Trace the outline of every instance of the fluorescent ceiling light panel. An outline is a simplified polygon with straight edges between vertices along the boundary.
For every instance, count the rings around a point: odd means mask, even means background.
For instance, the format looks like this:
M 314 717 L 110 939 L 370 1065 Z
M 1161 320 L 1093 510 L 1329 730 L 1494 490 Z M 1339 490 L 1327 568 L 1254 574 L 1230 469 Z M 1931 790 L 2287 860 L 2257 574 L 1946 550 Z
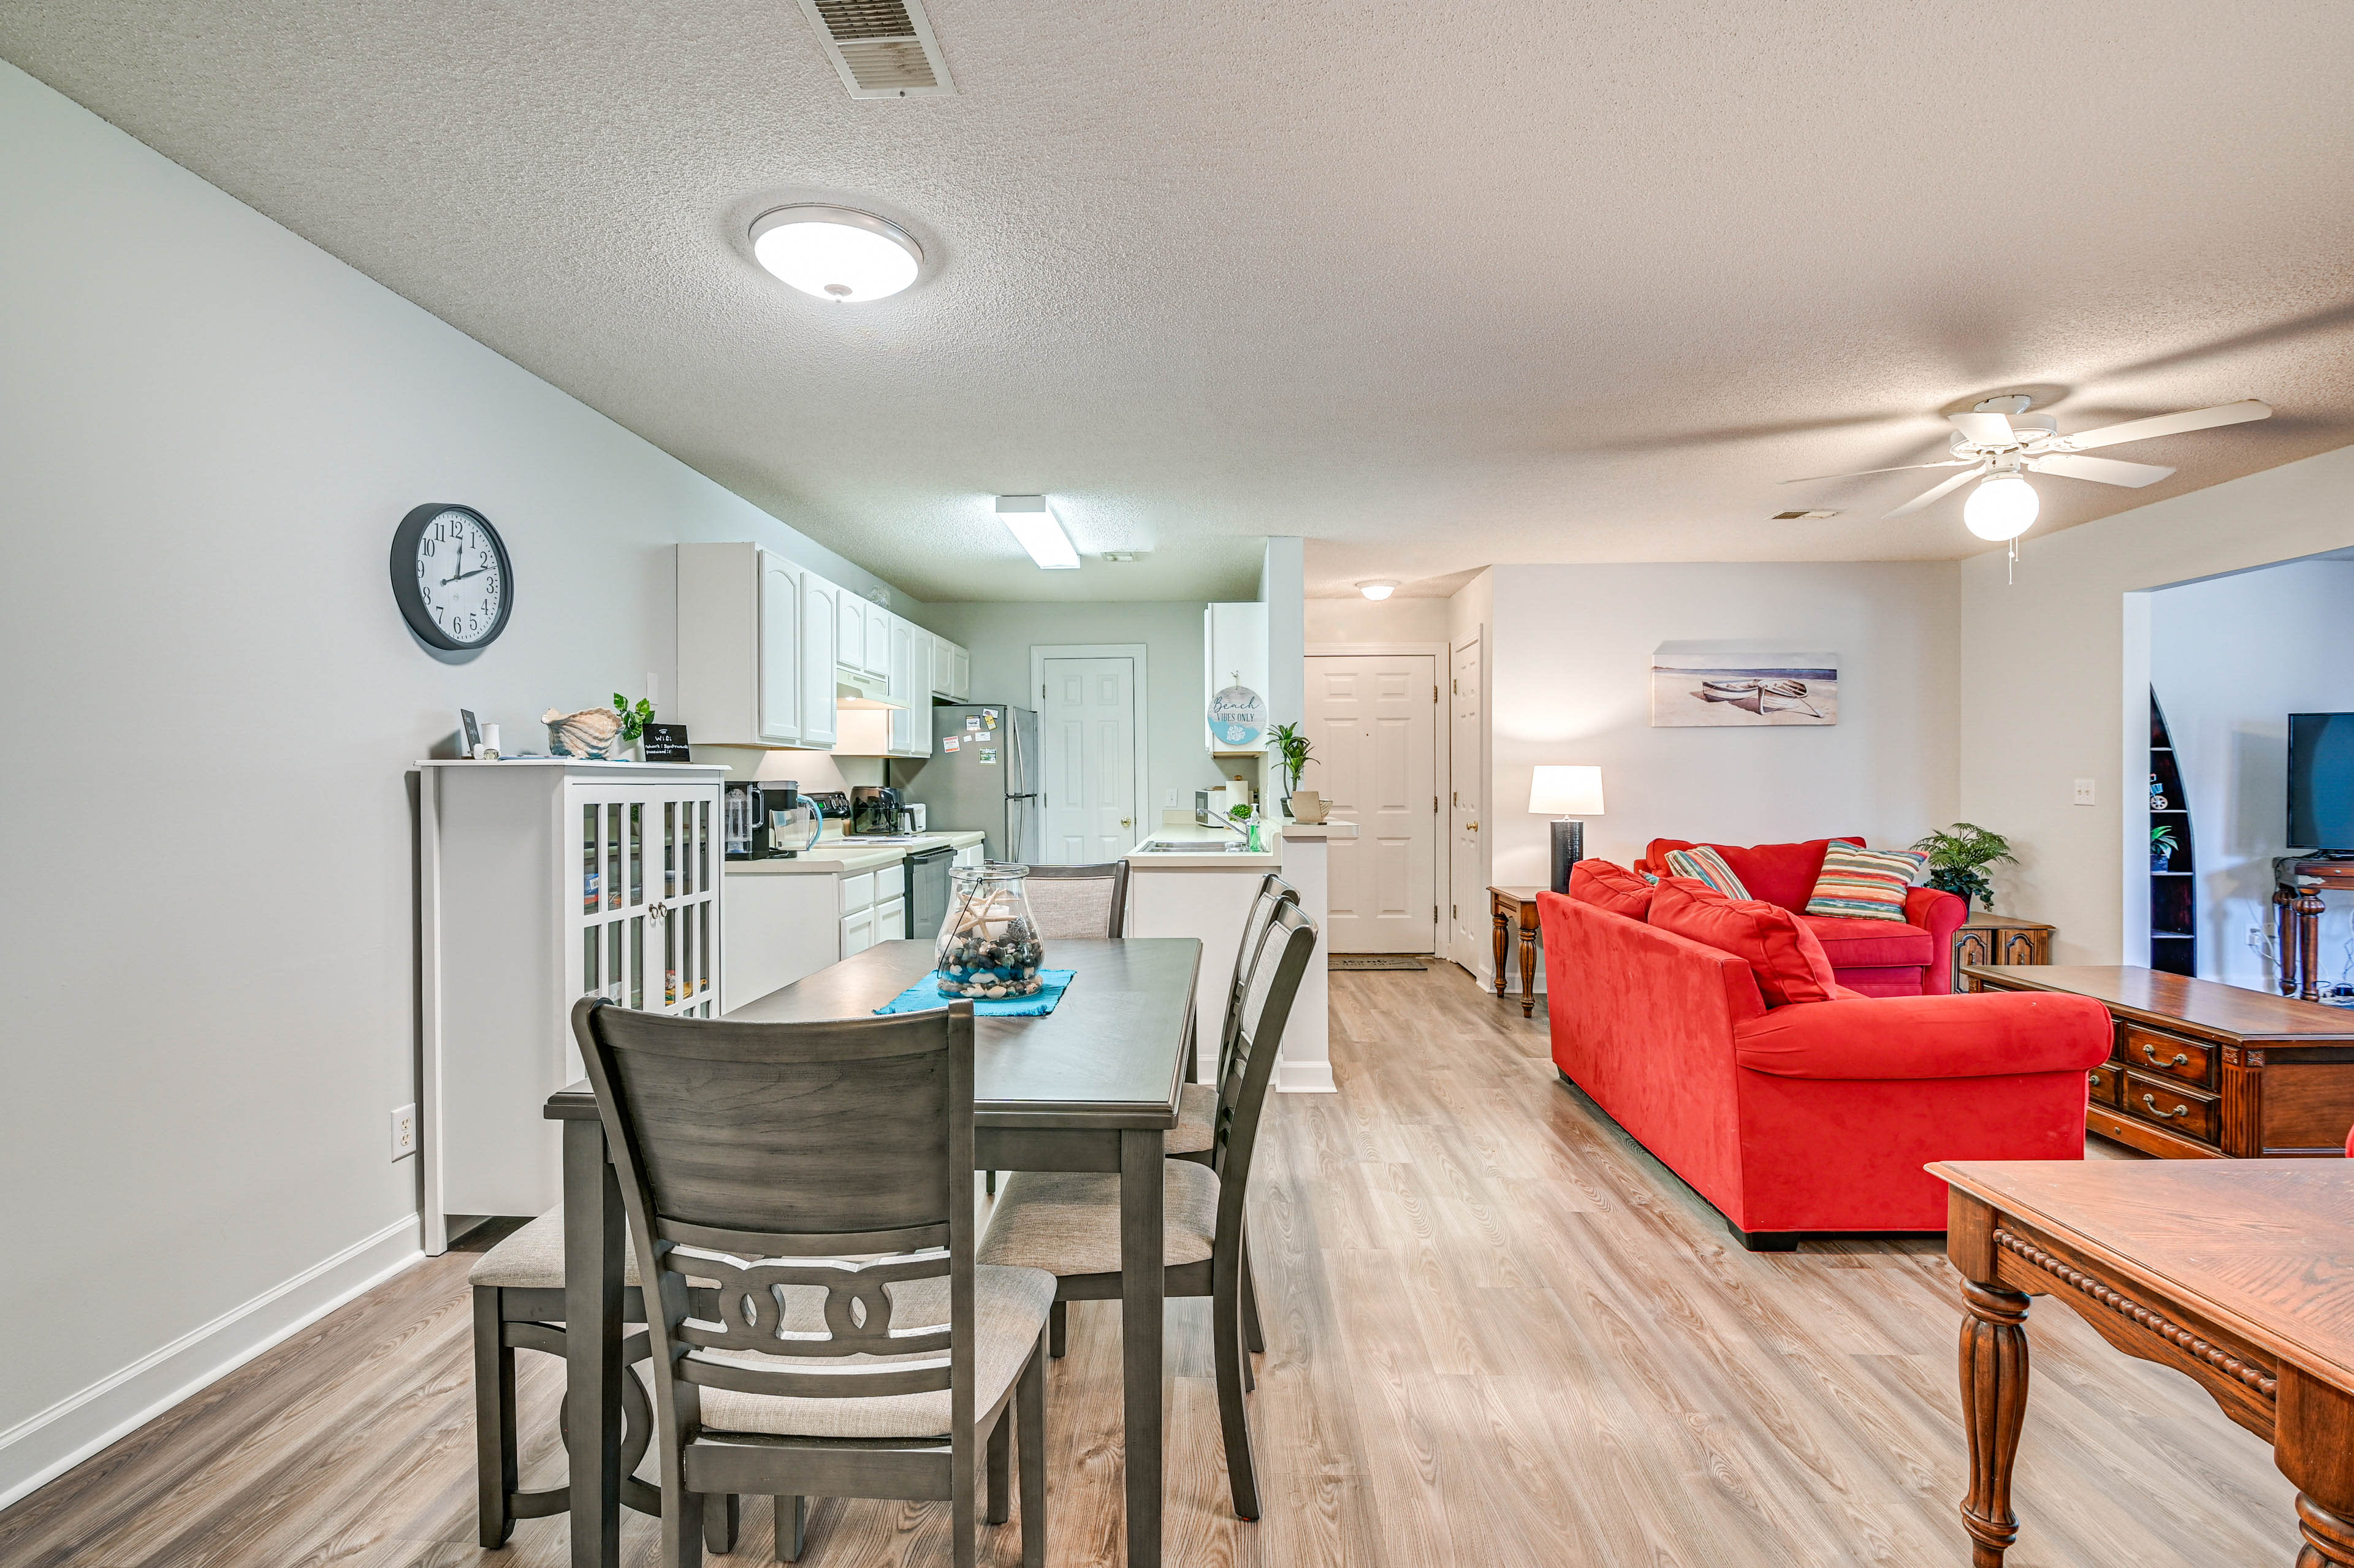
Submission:
M 994 505 L 1001 521 L 1042 570 L 1077 569 L 1081 564 L 1078 555 L 1043 495 L 999 495 Z

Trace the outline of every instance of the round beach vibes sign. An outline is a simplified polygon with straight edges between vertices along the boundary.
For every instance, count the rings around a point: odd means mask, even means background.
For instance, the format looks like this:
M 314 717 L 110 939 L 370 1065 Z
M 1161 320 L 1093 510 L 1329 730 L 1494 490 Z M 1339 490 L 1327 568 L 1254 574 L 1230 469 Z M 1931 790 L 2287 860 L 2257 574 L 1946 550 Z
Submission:
M 1211 698 L 1206 715 L 1209 728 L 1221 745 L 1246 748 L 1259 743 L 1265 729 L 1266 710 L 1264 699 L 1257 693 L 1239 683 L 1239 672 L 1235 672 L 1235 683 L 1217 691 Z

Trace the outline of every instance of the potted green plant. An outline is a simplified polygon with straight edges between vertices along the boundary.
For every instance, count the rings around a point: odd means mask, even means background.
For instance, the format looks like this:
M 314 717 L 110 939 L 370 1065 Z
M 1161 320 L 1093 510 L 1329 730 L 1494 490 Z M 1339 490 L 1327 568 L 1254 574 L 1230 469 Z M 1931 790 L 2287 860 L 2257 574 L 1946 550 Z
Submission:
M 1298 790 L 1305 766 L 1312 758 L 1311 743 L 1297 723 L 1286 723 L 1273 727 L 1269 735 L 1278 750 L 1280 770 L 1285 782 L 1284 794 L 1287 799 Z
M 1928 885 L 1960 895 L 1967 904 L 1975 899 L 1982 907 L 1992 909 L 1992 885 L 1983 868 L 1993 863 L 2017 861 L 2006 838 L 1974 824 L 1957 821 L 1946 830 L 1929 833 L 1911 847 L 1928 853 Z
M 2172 854 L 2179 846 L 2173 827 L 2169 825 L 2160 825 L 2150 829 L 2151 871 L 2159 872 L 2167 870 Z
M 641 699 L 633 707 L 623 694 L 616 693 L 612 705 L 621 720 L 620 742 L 632 758 L 638 758 L 645 726 L 654 718 L 654 708 L 650 700 Z

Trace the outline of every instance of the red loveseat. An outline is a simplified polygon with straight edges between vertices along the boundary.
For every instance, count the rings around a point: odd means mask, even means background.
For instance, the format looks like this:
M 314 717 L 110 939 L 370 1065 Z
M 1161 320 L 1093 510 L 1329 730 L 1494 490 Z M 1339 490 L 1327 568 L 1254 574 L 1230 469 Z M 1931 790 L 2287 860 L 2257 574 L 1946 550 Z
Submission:
M 1710 845 L 1742 881 L 1751 896 L 1797 913 L 1821 942 L 1840 984 L 1865 995 L 1884 997 L 1943 994 L 1953 991 L 1952 938 L 1967 916 L 1967 901 L 1935 888 L 1915 887 L 1906 895 L 1904 921 L 1826 917 L 1805 914 L 1831 839 L 1753 846 Z M 1657 876 L 1667 876 L 1666 853 L 1702 846 L 1687 841 L 1654 839 L 1635 869 Z M 1865 847 L 1861 835 L 1840 835 L 1844 842 Z
M 1561 1074 L 1722 1213 L 1736 1237 L 1753 1250 L 1787 1250 L 1802 1238 L 1830 1234 L 1936 1233 L 1946 1228 L 1946 1188 L 1922 1168 L 1934 1160 L 2082 1158 L 2089 1070 L 2108 1057 L 2112 1025 L 2104 1007 L 2087 998 L 2032 993 L 1946 994 L 1874 999 L 1843 991 L 1833 1000 L 1767 1007 L 1748 960 L 1627 916 L 1548 892 L 1539 895 L 1553 1061 Z

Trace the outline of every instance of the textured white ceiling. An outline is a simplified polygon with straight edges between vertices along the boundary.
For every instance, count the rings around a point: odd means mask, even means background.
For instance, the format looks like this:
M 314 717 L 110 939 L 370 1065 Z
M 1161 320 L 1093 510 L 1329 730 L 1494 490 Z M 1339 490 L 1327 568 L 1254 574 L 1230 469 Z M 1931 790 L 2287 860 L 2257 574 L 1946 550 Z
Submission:
M 293 0 L 0 0 L 0 52 L 154 146 L 822 541 L 928 599 L 1174 598 L 1248 594 L 1264 534 L 1307 535 L 1311 592 L 1376 576 L 1419 582 L 1498 561 L 1950 557 L 1972 551 L 1955 498 L 1913 520 L 1877 522 L 1923 475 L 1782 488 L 1776 479 L 1940 457 L 1940 409 L 2014 387 L 2048 387 L 2063 430 L 2256 395 L 2281 408 L 2273 421 L 2110 451 L 2183 470 L 2149 491 L 2041 480 L 2049 528 L 2354 441 L 2354 5 L 2095 0 L 2063 6 L 1517 0 L 1447 5 L 932 0 L 960 97 L 852 102 L 790 0 L 425 0 L 363 7 Z M 924 281 L 897 300 L 845 308 L 800 297 L 753 269 L 741 235 L 767 206 L 817 196 L 873 208 L 910 228 L 932 258 Z M 994 492 L 1050 493 L 1083 551 L 1149 551 L 1138 564 L 1037 573 L 990 515 Z M 1765 521 L 1803 504 L 1842 508 L 1827 524 Z

